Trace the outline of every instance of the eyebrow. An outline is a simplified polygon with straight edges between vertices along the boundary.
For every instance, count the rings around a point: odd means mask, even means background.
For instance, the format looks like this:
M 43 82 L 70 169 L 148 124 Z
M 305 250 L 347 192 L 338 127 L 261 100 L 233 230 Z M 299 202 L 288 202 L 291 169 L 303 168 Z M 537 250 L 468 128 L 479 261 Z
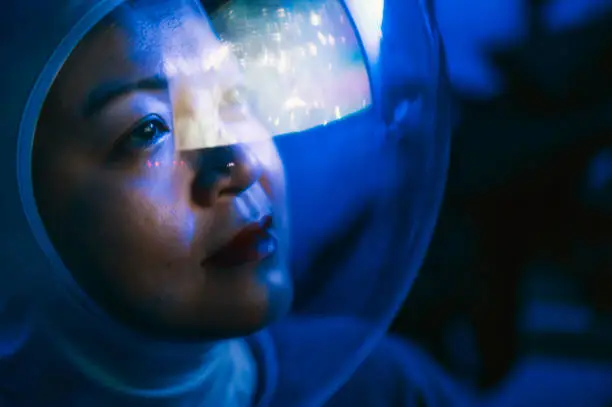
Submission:
M 168 90 L 168 81 L 166 77 L 162 76 L 153 76 L 135 81 L 127 82 L 116 81 L 102 84 L 93 90 L 87 97 L 83 110 L 84 117 L 91 117 L 100 111 L 106 106 L 115 100 L 125 95 L 138 90 Z

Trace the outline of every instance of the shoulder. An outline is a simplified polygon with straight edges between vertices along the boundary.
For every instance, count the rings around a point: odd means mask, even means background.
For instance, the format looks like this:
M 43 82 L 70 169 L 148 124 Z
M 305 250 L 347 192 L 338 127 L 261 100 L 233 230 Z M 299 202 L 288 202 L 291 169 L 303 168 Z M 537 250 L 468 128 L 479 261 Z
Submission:
M 346 407 L 350 406 L 373 407 L 417 407 L 460 406 L 469 405 L 468 401 L 469 397 L 468 392 L 456 383 L 423 351 L 412 343 L 393 337 L 385 337 L 349 380 L 326 405 L 326 407 Z

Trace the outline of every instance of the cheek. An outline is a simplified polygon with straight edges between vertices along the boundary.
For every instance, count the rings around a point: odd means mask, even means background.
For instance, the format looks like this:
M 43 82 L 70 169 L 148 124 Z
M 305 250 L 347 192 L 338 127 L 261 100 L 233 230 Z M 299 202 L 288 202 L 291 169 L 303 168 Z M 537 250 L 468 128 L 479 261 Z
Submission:
M 143 309 L 156 309 L 170 298 L 183 298 L 192 290 L 202 288 L 200 262 L 203 256 L 204 243 L 210 221 L 201 211 L 197 212 L 191 207 L 184 174 L 160 175 L 161 169 L 159 174 L 154 171 L 143 171 L 139 176 L 108 172 L 89 181 L 87 188 L 81 190 L 72 221 L 79 230 L 79 240 L 70 246 L 80 245 L 79 261 L 70 265 L 74 275 L 96 299 L 104 303 L 109 298 Z M 109 297 L 106 292 L 115 293 Z
M 184 181 L 181 174 L 165 175 L 162 167 L 143 170 L 141 175 L 126 177 L 113 176 L 93 183 L 96 187 L 84 195 L 88 197 L 84 201 L 86 207 L 92 208 L 90 219 L 90 230 L 95 230 L 101 241 L 108 248 L 112 247 L 120 262 L 155 267 L 155 263 L 168 263 L 189 261 L 203 236 L 207 223 L 200 212 L 198 217 L 189 203 L 188 183 Z

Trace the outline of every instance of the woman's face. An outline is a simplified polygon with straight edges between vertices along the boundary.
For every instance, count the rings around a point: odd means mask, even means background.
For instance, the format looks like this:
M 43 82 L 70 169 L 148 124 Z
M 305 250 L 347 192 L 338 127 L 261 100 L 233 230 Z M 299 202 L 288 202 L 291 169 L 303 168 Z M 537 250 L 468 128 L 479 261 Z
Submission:
M 174 126 L 171 82 L 165 67 L 170 57 L 190 61 L 221 47 L 204 16 L 192 8 L 170 0 L 136 10 L 126 7 L 109 17 L 80 43 L 62 68 L 48 96 L 39 121 L 33 155 L 33 181 L 40 214 L 63 261 L 86 292 L 116 318 L 144 332 L 171 338 L 215 338 L 248 334 L 287 312 L 292 292 L 287 265 L 287 235 L 282 168 L 271 139 L 179 152 Z M 251 114 L 243 114 L 226 125 L 243 141 L 249 133 L 262 134 L 263 128 Z

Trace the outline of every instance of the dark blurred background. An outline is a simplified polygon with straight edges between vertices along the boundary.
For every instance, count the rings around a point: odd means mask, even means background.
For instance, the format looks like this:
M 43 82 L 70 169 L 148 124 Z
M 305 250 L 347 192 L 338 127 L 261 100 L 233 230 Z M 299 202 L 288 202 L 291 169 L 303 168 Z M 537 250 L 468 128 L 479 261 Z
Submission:
M 453 88 L 455 121 L 454 142 L 447 194 L 441 217 L 426 263 L 393 329 L 413 339 L 427 349 L 455 378 L 483 390 L 499 385 L 522 360 L 536 356 L 579 363 L 593 361 L 612 370 L 612 0 L 437 0 L 437 16 L 446 44 Z

